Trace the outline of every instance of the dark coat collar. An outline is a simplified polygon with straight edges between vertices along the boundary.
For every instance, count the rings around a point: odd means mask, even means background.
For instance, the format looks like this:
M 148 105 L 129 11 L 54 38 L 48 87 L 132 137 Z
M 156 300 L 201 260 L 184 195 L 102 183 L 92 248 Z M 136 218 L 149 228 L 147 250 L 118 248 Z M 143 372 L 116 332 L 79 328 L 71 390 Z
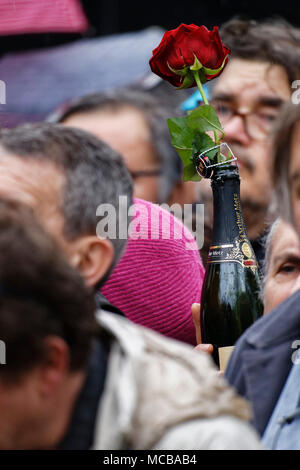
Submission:
M 266 349 L 280 344 L 300 334 L 300 289 L 297 292 L 283 302 L 276 308 L 268 314 L 257 321 L 249 330 L 247 336 L 247 340 L 248 344 L 257 349 Z
M 295 350 L 292 349 L 293 341 L 300 338 L 300 289 L 266 316 L 256 321 L 244 334 L 237 343 L 225 375 L 230 384 L 234 386 L 241 395 L 245 397 L 251 402 L 253 410 L 253 423 L 260 434 L 262 434 L 272 413 L 292 365 L 292 355 Z

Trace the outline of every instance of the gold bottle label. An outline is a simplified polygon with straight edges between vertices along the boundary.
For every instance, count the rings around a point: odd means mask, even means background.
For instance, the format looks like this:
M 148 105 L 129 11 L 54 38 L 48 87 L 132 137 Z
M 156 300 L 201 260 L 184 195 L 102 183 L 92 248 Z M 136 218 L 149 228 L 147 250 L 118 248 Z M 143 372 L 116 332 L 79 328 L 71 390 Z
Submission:
M 224 244 L 217 246 L 215 245 L 210 247 L 208 257 L 208 263 L 235 262 L 246 268 L 250 268 L 254 273 L 258 268 L 256 258 L 252 247 L 247 237 L 243 220 L 239 195 L 235 192 L 233 195 L 233 203 L 236 219 L 236 224 L 238 229 L 238 233 L 232 244 Z
M 236 262 L 245 268 L 249 268 L 253 270 L 253 272 L 257 270 L 257 263 L 252 246 L 250 244 L 247 240 L 236 237 L 233 244 L 212 245 L 209 250 L 207 263 L 213 263 Z

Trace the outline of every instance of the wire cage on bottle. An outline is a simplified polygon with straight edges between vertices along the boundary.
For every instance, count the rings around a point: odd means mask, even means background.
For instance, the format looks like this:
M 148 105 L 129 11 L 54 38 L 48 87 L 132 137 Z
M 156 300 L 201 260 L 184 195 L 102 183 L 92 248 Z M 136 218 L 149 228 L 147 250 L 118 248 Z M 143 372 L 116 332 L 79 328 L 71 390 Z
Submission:
M 227 143 L 222 143 L 215 146 L 205 150 L 205 151 L 195 157 L 196 170 L 199 175 L 204 178 L 210 178 L 213 174 L 215 167 L 234 162 L 237 166 L 237 159 L 230 148 Z M 207 154 L 212 151 L 220 149 L 221 154 L 225 159 L 224 161 L 216 163 L 212 163 L 208 155 Z M 223 153 L 225 148 L 227 156 Z M 230 156 L 228 159 L 228 154 Z

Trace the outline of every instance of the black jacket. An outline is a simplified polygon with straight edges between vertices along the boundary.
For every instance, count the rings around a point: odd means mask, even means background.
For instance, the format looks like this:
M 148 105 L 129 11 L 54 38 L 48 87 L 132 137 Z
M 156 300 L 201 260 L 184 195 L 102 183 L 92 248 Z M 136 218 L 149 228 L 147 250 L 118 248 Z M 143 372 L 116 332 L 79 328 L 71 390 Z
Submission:
M 125 316 L 121 310 L 117 307 L 111 304 L 104 296 L 100 291 L 97 291 L 95 294 L 95 304 L 97 309 L 105 309 L 103 310 L 108 311 L 111 313 L 117 314 L 123 316 Z
M 262 435 L 267 424 L 292 365 L 293 341 L 300 340 L 300 289 L 267 315 L 256 321 L 242 336 L 238 341 L 232 354 L 226 371 L 225 376 L 229 383 L 234 386 L 239 394 L 250 400 L 254 412 L 253 424 L 259 433 Z

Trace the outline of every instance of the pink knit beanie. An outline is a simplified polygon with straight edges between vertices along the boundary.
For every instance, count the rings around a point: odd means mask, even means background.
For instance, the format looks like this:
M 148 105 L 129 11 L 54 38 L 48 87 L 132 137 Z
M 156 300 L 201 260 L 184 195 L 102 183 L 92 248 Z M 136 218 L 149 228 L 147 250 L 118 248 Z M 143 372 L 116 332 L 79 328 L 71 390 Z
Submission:
M 130 228 L 130 234 L 125 251 L 120 261 L 105 284 L 101 289 L 102 294 L 114 305 L 121 309 L 128 319 L 136 323 L 152 329 L 162 334 L 194 345 L 196 344 L 195 331 L 191 311 L 191 305 L 195 302 L 199 302 L 204 278 L 204 270 L 196 242 L 191 233 L 178 219 L 158 205 L 139 199 L 135 198 L 133 216 Z

